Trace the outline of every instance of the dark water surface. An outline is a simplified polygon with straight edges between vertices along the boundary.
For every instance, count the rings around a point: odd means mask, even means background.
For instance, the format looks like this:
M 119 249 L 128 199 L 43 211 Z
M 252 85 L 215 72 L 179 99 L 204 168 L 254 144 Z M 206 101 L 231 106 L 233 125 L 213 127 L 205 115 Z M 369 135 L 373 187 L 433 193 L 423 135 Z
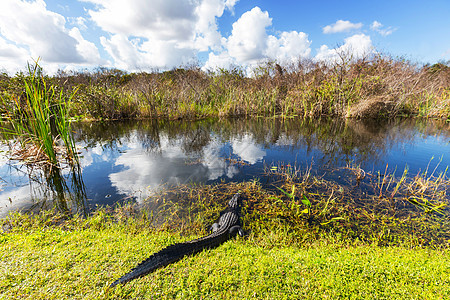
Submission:
M 326 120 L 233 119 L 229 120 L 206 120 L 194 122 L 176 121 L 145 121 L 75 124 L 77 145 L 81 150 L 82 174 L 74 175 L 68 167 L 48 180 L 39 170 L 25 167 L 19 162 L 8 160 L 4 151 L 0 152 L 0 218 L 12 210 L 40 210 L 54 205 L 64 210 L 88 212 L 99 206 L 127 201 L 141 201 L 158 189 L 175 184 L 192 183 L 213 183 L 217 181 L 240 181 L 263 177 L 264 167 L 286 162 L 304 169 L 312 165 L 312 174 L 323 175 L 325 179 L 339 180 L 339 169 L 350 163 L 361 166 L 365 171 L 373 173 L 397 170 L 395 174 L 400 176 L 407 166 L 411 177 L 428 168 L 430 174 L 434 169 L 437 174 L 445 171 L 450 164 L 450 124 L 445 122 L 416 120 L 373 122 Z M 0 150 L 7 150 L 5 145 Z

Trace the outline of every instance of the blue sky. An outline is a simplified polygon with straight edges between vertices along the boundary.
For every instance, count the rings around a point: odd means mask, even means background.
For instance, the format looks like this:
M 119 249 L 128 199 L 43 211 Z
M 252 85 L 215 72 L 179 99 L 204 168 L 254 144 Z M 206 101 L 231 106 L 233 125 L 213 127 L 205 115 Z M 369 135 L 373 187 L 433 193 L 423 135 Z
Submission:
M 12 73 L 24 69 L 26 62 L 41 57 L 41 63 L 50 74 L 60 69 L 90 69 L 100 66 L 116 68 L 132 72 L 170 69 L 184 64 L 197 63 L 205 69 L 238 65 L 250 67 L 268 59 L 286 63 L 302 58 L 327 61 L 333 61 L 338 51 L 350 53 L 354 57 L 360 57 L 377 51 L 403 57 L 419 63 L 431 63 L 450 60 L 450 0 L 408 1 L 259 1 L 215 0 L 78 0 L 1 0 L 0 5 L 0 70 Z

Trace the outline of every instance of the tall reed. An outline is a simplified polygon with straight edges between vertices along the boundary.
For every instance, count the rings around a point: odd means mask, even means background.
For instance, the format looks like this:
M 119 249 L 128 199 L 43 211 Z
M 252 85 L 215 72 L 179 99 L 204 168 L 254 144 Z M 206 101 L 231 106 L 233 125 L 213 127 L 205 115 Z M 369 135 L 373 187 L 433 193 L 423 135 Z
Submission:
M 30 145 L 38 149 L 40 154 L 45 156 L 48 162 L 53 167 L 59 167 L 57 155 L 58 144 L 61 142 L 65 149 L 67 159 L 71 166 L 78 165 L 78 158 L 76 149 L 68 118 L 67 104 L 61 93 L 57 94 L 53 85 L 48 86 L 45 78 L 42 73 L 42 69 L 36 60 L 34 65 L 28 64 L 29 75 L 24 77 L 24 94 L 20 97 L 14 97 L 15 106 L 13 111 L 8 112 L 3 118 L 10 124 L 10 128 L 2 127 L 2 133 L 8 137 L 14 136 L 20 143 L 22 148 L 26 148 Z M 67 99 L 69 100 L 73 97 L 74 93 Z

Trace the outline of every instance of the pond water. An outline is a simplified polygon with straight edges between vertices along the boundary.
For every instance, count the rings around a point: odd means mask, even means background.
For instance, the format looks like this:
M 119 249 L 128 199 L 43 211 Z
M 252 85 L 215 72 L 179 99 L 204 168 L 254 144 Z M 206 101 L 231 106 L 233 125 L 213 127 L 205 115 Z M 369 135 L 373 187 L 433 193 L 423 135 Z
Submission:
M 19 162 L 7 159 L 4 144 L 0 150 L 0 218 L 13 210 L 36 210 L 48 208 L 55 205 L 61 209 L 86 213 L 99 206 L 131 201 L 141 202 L 156 190 L 172 185 L 187 183 L 206 183 L 238 181 L 264 178 L 264 168 L 282 163 L 294 165 L 305 169 L 311 167 L 312 172 L 325 178 L 339 181 L 340 176 L 339 169 L 349 164 L 358 165 L 367 172 L 373 173 L 397 170 L 399 176 L 407 166 L 412 176 L 427 169 L 431 172 L 444 172 L 450 164 L 450 124 L 431 120 L 401 120 L 378 122 L 363 122 L 351 120 L 310 120 L 292 119 L 286 120 L 260 118 L 251 120 L 241 119 L 222 120 L 210 119 L 193 122 L 179 121 L 149 121 L 78 123 L 75 127 L 77 145 L 81 150 L 81 173 L 75 174 L 68 168 L 49 179 L 37 169 L 28 167 Z

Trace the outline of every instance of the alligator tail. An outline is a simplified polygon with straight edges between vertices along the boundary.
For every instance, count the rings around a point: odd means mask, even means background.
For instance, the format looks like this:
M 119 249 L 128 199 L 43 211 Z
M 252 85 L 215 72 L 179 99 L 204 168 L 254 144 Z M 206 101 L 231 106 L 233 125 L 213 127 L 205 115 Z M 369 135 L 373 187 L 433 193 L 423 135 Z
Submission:
M 213 238 L 208 241 L 207 239 L 203 238 L 189 242 L 179 243 L 169 246 L 156 253 L 155 253 L 148 258 L 144 260 L 129 272 L 111 284 L 110 287 L 114 287 L 118 284 L 122 284 L 145 275 L 156 270 L 157 269 L 168 265 L 179 260 L 187 255 L 196 253 L 206 248 L 211 248 L 217 246 L 223 241 L 223 237 L 218 236 Z

